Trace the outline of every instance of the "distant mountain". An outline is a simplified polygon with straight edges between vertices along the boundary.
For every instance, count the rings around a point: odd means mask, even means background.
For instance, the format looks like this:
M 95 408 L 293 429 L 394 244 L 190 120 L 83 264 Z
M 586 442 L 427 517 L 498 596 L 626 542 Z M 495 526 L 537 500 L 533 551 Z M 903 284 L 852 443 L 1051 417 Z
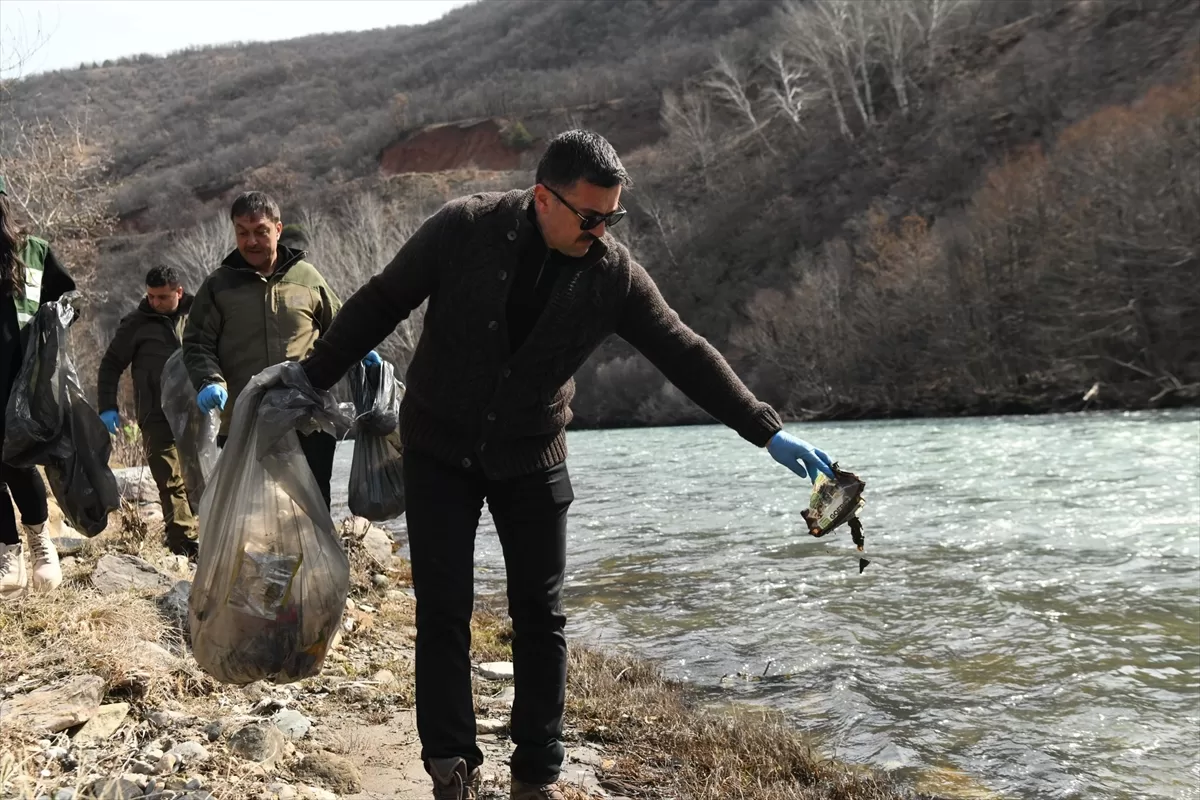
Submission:
M 143 57 L 30 77 L 0 94 L 0 143 L 34 118 L 85 120 L 87 135 L 110 160 L 105 178 L 118 224 L 102 248 L 95 296 L 135 297 L 143 269 L 224 211 L 235 193 L 254 186 L 279 195 L 289 219 L 323 213 L 323 267 L 339 292 L 351 292 L 423 216 L 457 193 L 528 185 L 543 140 L 580 124 L 610 136 L 634 175 L 629 221 L 618 231 L 686 320 L 723 349 L 756 393 L 794 415 L 835 416 L 1026 411 L 1079 408 L 1089 387 L 1088 408 L 1193 402 L 1200 384 L 1200 191 L 1193 177 L 1200 169 L 1200 4 L 1190 0 L 561 0 L 492 0 L 464 7 L 429 25 Z M 623 343 L 614 340 L 582 370 L 575 411 L 584 426 L 707 420 Z M 92 317 L 102 344 L 120 309 L 107 303 Z M 364 219 L 374 225 L 373 244 L 346 255 Z M 212 266 L 207 256 L 192 264 L 198 276 Z M 401 362 L 411 341 L 390 351 Z

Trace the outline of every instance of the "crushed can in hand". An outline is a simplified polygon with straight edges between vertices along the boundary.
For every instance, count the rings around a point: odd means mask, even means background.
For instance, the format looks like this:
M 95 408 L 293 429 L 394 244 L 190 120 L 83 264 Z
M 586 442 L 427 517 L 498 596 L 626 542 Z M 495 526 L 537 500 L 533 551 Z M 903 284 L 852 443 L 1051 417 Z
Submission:
M 287 683 L 318 674 L 341 621 L 349 586 L 349 565 L 319 487 L 301 449 L 298 433 L 331 432 L 349 423 L 341 417 L 331 395 L 313 388 L 298 363 L 285 361 L 256 375 L 237 400 L 229 436 L 201 501 L 198 564 L 189 602 L 189 627 L 194 655 L 201 668 L 221 682 L 242 685 L 258 680 Z
M 823 537 L 844 523 L 848 523 L 853 541 L 860 553 L 864 550 L 865 540 L 858 515 L 865 504 L 863 493 L 866 484 L 854 474 L 843 470 L 836 463 L 831 466 L 835 477 L 831 479 L 823 474 L 818 474 L 811 493 L 808 507 L 800 512 L 812 537 Z M 870 563 L 866 558 L 859 557 L 859 574 Z

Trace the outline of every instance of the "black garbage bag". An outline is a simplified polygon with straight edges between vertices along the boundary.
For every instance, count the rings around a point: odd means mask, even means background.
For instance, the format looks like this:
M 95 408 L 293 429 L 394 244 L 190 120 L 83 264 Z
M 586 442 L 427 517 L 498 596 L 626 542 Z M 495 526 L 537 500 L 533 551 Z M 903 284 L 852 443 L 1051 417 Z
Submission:
M 356 412 L 354 446 L 348 490 L 348 505 L 351 513 L 374 522 L 396 518 L 406 510 L 402 464 L 402 447 L 398 431 L 399 409 L 404 387 L 396 380 L 393 365 L 385 361 L 380 364 L 371 366 L 358 365 L 348 374 Z
M 49 486 L 68 523 L 78 531 L 93 537 L 106 529 L 108 514 L 120 507 L 119 488 L 108 464 L 112 444 L 106 427 L 87 401 L 70 355 L 68 329 L 78 315 L 72 304 L 76 293 L 68 293 L 57 301 L 42 304 L 30 322 L 29 338 L 23 360 L 6 409 L 6 428 L 2 457 L 6 463 L 20 467 L 44 465 Z
M 297 433 L 330 432 L 344 425 L 331 394 L 313 389 L 298 362 L 284 362 L 258 373 L 238 397 L 229 435 L 201 501 L 198 563 L 189 601 L 189 627 L 194 657 L 203 670 L 221 682 L 242 685 L 258 680 L 286 683 L 317 674 L 341 621 L 349 588 L 349 565 L 319 487 L 303 453 Z
M 217 441 L 220 430 L 220 412 L 214 408 L 207 413 L 201 411 L 196 402 L 196 393 L 187 371 L 181 348 L 171 355 L 165 364 L 161 380 L 162 409 L 173 434 L 189 499 L 194 511 L 198 507 L 209 477 L 215 467 L 219 453 Z
M 52 459 L 44 465 L 47 482 L 64 516 L 74 529 L 94 537 L 106 529 L 109 513 L 119 508 L 121 500 L 118 484 L 108 464 L 111 448 L 111 439 L 106 427 L 84 397 L 81 389 L 72 377 L 68 389 L 68 410 L 63 438 L 71 444 L 69 456 Z
M 14 382 L 6 409 L 5 434 L 1 456 L 4 462 L 16 467 L 28 467 L 46 463 L 50 458 L 63 458 L 69 455 L 70 445 L 63 435 L 69 401 L 68 392 L 68 375 L 75 371 L 68 354 L 68 329 L 77 316 L 77 311 L 68 300 L 75 295 L 71 292 L 58 301 L 42 304 L 28 325 L 28 338 L 22 365 Z

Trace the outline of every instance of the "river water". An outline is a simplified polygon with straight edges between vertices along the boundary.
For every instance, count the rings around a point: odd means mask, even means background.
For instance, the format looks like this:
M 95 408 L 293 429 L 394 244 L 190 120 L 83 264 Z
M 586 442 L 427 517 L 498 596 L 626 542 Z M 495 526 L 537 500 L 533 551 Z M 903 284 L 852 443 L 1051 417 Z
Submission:
M 819 541 L 807 535 L 798 514 L 807 501 L 807 485 L 720 426 L 571 433 L 569 466 L 577 498 L 572 510 L 566 595 L 572 637 L 635 650 L 719 698 L 780 707 L 830 755 L 897 771 L 903 777 L 963 775 L 1002 798 L 1199 798 L 1200 787 L 1200 413 L 1190 411 L 793 425 L 788 430 L 817 444 L 868 482 L 864 518 L 870 567 L 858 575 L 857 556 L 844 528 Z M 481 592 L 502 588 L 503 561 L 487 511 L 475 551 Z M 337 486 L 348 473 L 350 444 L 338 456 Z

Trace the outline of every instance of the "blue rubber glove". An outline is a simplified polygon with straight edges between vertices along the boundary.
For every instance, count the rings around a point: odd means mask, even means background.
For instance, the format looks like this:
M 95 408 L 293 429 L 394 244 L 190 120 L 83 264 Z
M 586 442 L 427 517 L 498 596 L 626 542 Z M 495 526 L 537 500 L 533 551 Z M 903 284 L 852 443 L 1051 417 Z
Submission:
M 818 471 L 833 479 L 832 461 L 827 454 L 803 440 L 794 437 L 781 430 L 767 444 L 768 451 L 773 458 L 800 476 L 809 478 L 811 482 L 815 483 Z
M 119 415 L 118 411 L 113 409 L 100 412 L 99 417 L 106 427 L 110 435 L 118 435 Z
M 199 393 L 197 397 L 197 404 L 202 412 L 207 413 L 215 408 L 223 410 L 228 398 L 228 394 L 225 388 L 217 384 L 207 384 Z
M 362 360 L 362 364 L 366 367 L 378 366 L 382 364 L 382 360 L 378 353 L 374 350 L 371 350 Z

